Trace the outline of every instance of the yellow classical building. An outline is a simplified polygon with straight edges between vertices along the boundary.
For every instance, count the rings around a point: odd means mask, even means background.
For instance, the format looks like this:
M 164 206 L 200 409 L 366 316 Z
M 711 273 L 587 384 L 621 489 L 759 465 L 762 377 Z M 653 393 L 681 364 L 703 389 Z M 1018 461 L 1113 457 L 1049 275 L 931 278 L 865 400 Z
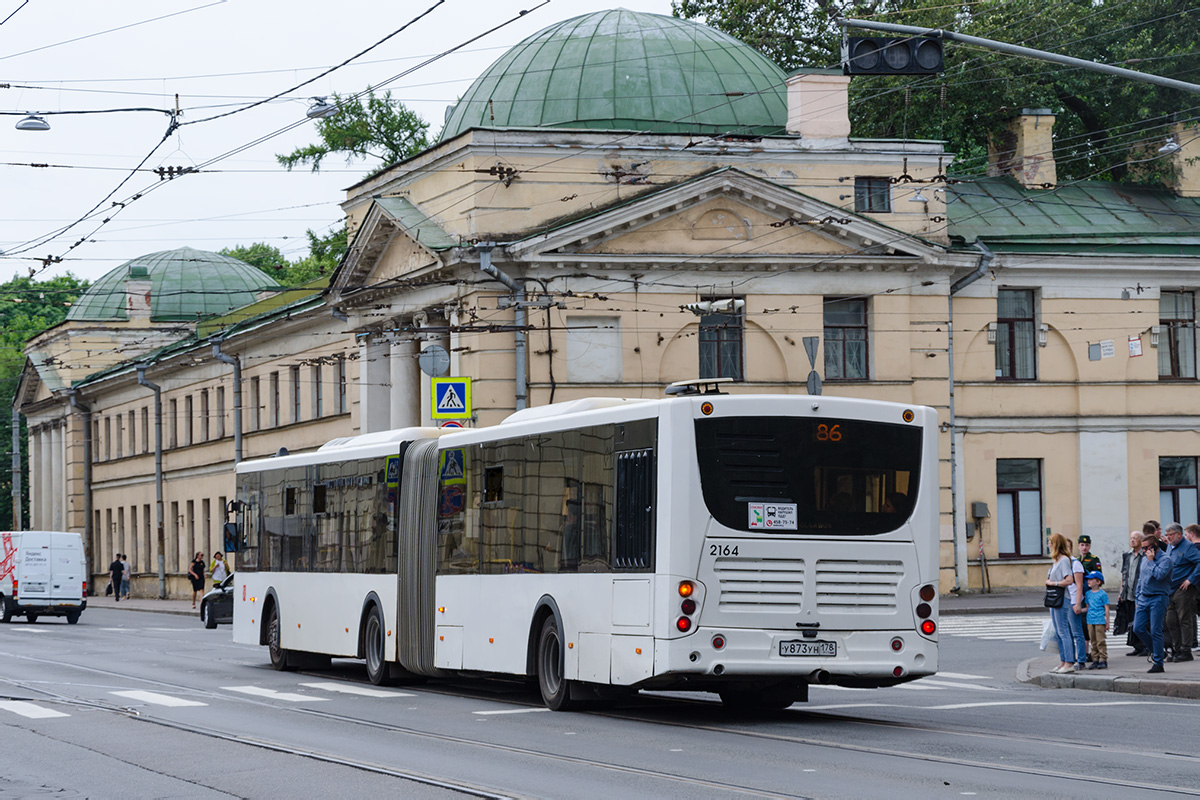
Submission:
M 1192 144 L 1173 155 L 1182 176 L 1174 189 L 1056 182 L 1049 110 L 1026 109 L 998 134 L 988 177 L 947 181 L 952 156 L 940 142 L 853 139 L 847 112 L 847 78 L 823 70 L 787 76 L 758 52 L 694 22 L 621 10 L 591 14 L 549 27 L 504 54 L 455 105 L 436 145 L 349 188 L 344 204 L 352 245 L 327 287 L 278 292 L 170 334 L 133 334 L 156 320 L 109 319 L 99 326 L 124 342 L 108 360 L 82 356 L 59 328 L 34 339 L 17 404 L 32 426 L 33 524 L 84 531 L 95 571 L 120 551 L 132 555 L 136 593 L 180 594 L 192 551 L 216 549 L 237 460 L 314 448 L 335 437 L 432 422 L 431 372 L 473 379 L 473 425 L 494 425 L 515 409 L 590 396 L 657 397 L 668 382 L 698 377 L 734 377 L 733 392 L 805 393 L 815 371 L 825 393 L 930 405 L 941 412 L 942 590 L 1040 586 L 1047 530 L 1090 534 L 1106 567 L 1118 566 L 1128 531 L 1149 517 L 1196 521 L 1197 402 L 1194 293 L 1200 257 Z M 109 290 L 127 299 L 140 292 L 136 259 L 114 272 Z M 64 378 L 62 346 L 83 366 Z

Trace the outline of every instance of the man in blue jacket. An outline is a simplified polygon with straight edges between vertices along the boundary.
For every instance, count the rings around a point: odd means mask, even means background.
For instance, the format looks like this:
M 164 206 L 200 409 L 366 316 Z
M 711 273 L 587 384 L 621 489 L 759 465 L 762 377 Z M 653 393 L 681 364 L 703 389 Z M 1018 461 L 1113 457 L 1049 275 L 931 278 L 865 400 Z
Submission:
M 1172 662 L 1184 662 L 1193 660 L 1192 649 L 1196 646 L 1195 627 L 1197 600 L 1196 584 L 1200 582 L 1200 549 L 1184 537 L 1182 527 L 1177 523 L 1171 523 L 1164 532 L 1168 545 L 1167 553 L 1172 563 L 1171 591 L 1166 613 L 1166 632 L 1170 637 L 1173 649 Z
M 1135 633 L 1145 643 L 1150 643 L 1153 663 L 1149 673 L 1164 673 L 1163 661 L 1165 657 L 1163 639 L 1163 625 L 1170 592 L 1172 569 L 1172 560 L 1165 553 L 1165 547 L 1160 550 L 1161 542 L 1156 537 L 1146 537 L 1142 543 L 1142 559 L 1137 590 L 1134 626 Z

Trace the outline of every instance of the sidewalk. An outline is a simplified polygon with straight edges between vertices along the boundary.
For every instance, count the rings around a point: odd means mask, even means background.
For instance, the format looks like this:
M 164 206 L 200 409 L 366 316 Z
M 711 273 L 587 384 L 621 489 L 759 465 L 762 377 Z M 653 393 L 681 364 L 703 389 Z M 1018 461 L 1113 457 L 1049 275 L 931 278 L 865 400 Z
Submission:
M 1043 655 L 1021 662 L 1017 668 L 1017 680 L 1050 689 L 1069 688 L 1139 695 L 1153 695 L 1179 698 L 1200 699 L 1200 656 L 1190 662 L 1164 664 L 1165 673 L 1153 675 L 1146 674 L 1150 664 L 1143 658 L 1126 657 L 1127 648 L 1117 647 L 1110 653 L 1109 668 L 1062 675 L 1049 672 L 1060 663 L 1056 654 Z M 970 614 L 1013 614 L 1045 612 L 1041 592 L 1020 591 L 986 594 L 943 595 L 939 600 L 940 614 L 947 616 Z M 195 617 L 199 625 L 198 610 L 192 610 L 190 600 L 135 598 L 114 602 L 111 597 L 97 596 L 88 599 L 89 608 L 110 608 L 129 611 L 161 613 Z

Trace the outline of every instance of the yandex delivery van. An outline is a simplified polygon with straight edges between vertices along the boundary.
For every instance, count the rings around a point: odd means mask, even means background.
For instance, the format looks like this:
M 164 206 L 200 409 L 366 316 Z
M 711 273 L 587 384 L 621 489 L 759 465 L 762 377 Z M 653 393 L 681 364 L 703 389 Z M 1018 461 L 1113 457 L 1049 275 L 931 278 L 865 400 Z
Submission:
M 7 624 L 15 616 L 24 616 L 31 624 L 41 615 L 65 616 L 70 624 L 76 624 L 86 604 L 86 574 L 82 539 L 78 533 L 54 531 L 23 531 L 19 532 L 0 532 L 0 620 Z

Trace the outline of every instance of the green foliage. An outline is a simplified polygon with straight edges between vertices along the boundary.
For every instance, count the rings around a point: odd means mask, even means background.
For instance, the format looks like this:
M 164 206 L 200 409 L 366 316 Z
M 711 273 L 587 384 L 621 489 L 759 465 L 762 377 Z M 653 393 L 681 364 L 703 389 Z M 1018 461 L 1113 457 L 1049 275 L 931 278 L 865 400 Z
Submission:
M 960 174 L 982 174 L 986 168 L 986 144 L 1006 117 L 1024 107 L 1046 107 L 1056 113 L 1055 148 L 1059 180 L 1102 179 L 1143 181 L 1162 178 L 1163 161 L 1152 161 L 1132 174 L 1125 166 L 1130 156 L 1154 159 L 1173 115 L 1194 119 L 1191 95 L 1145 83 L 946 42 L 946 72 L 939 76 L 891 77 L 856 77 L 851 84 L 851 120 L 855 137 L 943 139 L 958 156 L 954 171 Z M 757 47 L 787 70 L 840 65 L 841 29 L 833 23 L 837 17 L 875 19 L 978 36 L 1193 82 L 1200 82 L 1200 62 L 1192 54 L 1200 37 L 1200 15 L 1166 0 L 980 0 L 955 5 L 936 0 L 677 0 L 672 5 L 677 16 L 699 19 Z M 886 35 L 860 29 L 853 35 Z
M 306 231 L 310 249 L 309 255 L 291 263 L 277 247 L 261 243 L 222 249 L 219 254 L 236 258 L 261 270 L 284 286 L 296 286 L 333 272 L 347 248 L 347 231 L 342 227 L 324 236 L 319 236 L 310 229 Z
M 88 283 L 69 274 L 39 282 L 29 277 L 15 277 L 0 286 L 0 403 L 6 409 L 4 431 L 0 436 L 0 527 L 7 529 L 12 520 L 11 476 L 12 442 L 8 421 L 25 359 L 22 350 L 29 339 L 63 321 L 70 305 L 86 290 Z M 22 443 L 23 474 L 23 497 L 28 498 L 27 446 Z M 21 440 L 26 441 L 23 422 Z M 27 519 L 28 501 L 23 506 Z
M 331 102 L 339 107 L 338 114 L 317 120 L 317 132 L 322 141 L 298 149 L 289 154 L 276 156 L 278 162 L 289 170 L 298 165 L 309 165 L 314 172 L 318 170 L 325 157 L 334 153 L 346 154 L 347 164 L 357 159 L 373 158 L 380 161 L 379 167 L 385 167 L 416 154 L 428 147 L 427 132 L 429 125 L 398 101 L 392 101 L 390 90 L 378 97 L 369 86 L 365 97 L 334 95 Z

